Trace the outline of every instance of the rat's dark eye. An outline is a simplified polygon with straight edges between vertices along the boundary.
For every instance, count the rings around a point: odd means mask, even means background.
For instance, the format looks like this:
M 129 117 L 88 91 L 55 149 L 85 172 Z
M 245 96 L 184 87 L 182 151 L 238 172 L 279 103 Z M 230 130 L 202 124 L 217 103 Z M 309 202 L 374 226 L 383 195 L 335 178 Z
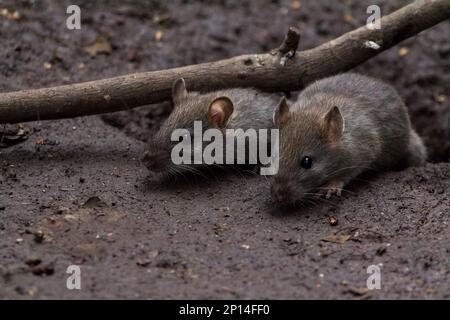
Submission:
M 312 158 L 308 156 L 307 156 L 303 157 L 303 158 L 300 163 L 301 167 L 305 169 L 310 169 L 312 166 Z

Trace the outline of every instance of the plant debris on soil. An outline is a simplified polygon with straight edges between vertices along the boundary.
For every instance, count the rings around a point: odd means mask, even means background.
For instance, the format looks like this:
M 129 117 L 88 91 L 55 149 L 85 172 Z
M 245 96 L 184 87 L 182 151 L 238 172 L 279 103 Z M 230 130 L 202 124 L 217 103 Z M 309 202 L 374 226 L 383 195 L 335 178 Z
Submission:
M 289 210 L 274 208 L 270 200 L 268 183 L 264 177 L 237 172 L 216 172 L 208 178 L 194 177 L 171 184 L 155 184 L 148 180 L 146 168 L 139 162 L 146 143 L 170 112 L 170 102 L 106 115 L 54 121 L 40 121 L 0 128 L 0 298 L 46 298 L 237 299 L 267 299 L 327 298 L 336 299 L 450 298 L 450 55 L 449 20 L 369 60 L 354 70 L 383 80 L 393 85 L 404 99 L 411 115 L 413 125 L 424 139 L 431 155 L 425 167 L 382 173 L 357 180 L 343 196 L 314 206 Z M 279 46 L 289 26 L 299 27 L 302 32 L 300 50 L 309 49 L 366 23 L 368 1 L 223 1 L 217 2 L 183 1 L 78 1 L 82 11 L 82 30 L 65 29 L 66 9 L 70 1 L 4 1 L 0 2 L 0 92 L 52 86 L 217 60 L 245 53 L 266 52 Z M 367 268 L 373 264 L 381 267 L 381 289 L 367 291 Z M 67 290 L 67 267 L 80 265 L 82 290 Z M 379 1 L 383 14 L 391 13 L 410 1 Z
M 29 128 L 26 127 L 22 125 L 12 125 L 6 124 L 8 125 L 3 125 L 3 127 L 0 131 L 0 148 L 5 148 L 24 141 L 28 138 L 30 132 Z

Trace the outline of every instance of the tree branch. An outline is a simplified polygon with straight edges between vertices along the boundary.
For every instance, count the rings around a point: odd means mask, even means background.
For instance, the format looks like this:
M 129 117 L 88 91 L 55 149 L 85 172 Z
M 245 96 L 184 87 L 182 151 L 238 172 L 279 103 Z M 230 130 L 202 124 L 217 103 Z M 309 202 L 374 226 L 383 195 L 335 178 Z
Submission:
M 295 53 L 299 38 L 299 32 L 291 28 L 277 53 L 243 55 L 219 61 L 158 71 L 140 73 L 95 81 L 35 90 L 27 90 L 0 94 L 0 123 L 14 123 L 37 120 L 57 119 L 112 112 L 160 102 L 170 99 L 172 82 L 177 78 L 184 77 L 189 90 L 207 91 L 231 87 L 255 87 L 270 91 L 288 91 L 301 89 L 309 82 L 351 69 L 381 52 L 414 35 L 450 17 L 450 0 L 419 0 L 381 19 L 381 30 L 372 30 L 365 26 L 358 28 L 316 48 Z
M 293 58 L 297 50 L 300 39 L 300 34 L 299 30 L 293 27 L 290 27 L 286 36 L 283 42 L 279 48 L 271 52 L 272 55 L 277 55 L 280 60 L 280 65 L 283 66 L 286 64 L 287 60 Z

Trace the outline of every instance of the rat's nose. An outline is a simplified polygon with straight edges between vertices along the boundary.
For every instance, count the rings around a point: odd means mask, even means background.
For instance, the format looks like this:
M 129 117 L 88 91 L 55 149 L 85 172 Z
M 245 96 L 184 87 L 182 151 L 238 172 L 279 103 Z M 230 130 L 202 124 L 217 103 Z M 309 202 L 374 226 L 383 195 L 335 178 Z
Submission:
M 290 202 L 292 198 L 292 192 L 290 187 L 285 183 L 275 180 L 271 187 L 271 194 L 273 201 L 274 201 L 279 204 L 286 204 Z
M 148 168 L 152 167 L 152 166 L 154 162 L 154 158 L 150 152 L 151 151 L 145 151 L 143 155 L 142 160 L 141 160 L 145 167 L 146 166 Z
M 142 163 L 149 169 L 159 169 L 163 167 L 163 161 L 164 161 L 162 153 L 153 152 L 149 151 L 145 151 L 142 158 Z

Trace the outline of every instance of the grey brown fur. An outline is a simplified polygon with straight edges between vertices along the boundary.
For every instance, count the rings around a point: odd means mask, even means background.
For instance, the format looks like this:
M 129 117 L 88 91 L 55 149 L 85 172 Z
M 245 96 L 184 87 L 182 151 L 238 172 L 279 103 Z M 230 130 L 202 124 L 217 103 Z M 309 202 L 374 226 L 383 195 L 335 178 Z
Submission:
M 297 100 L 282 117 L 278 107 L 276 116 L 283 118 L 280 125 L 280 169 L 273 181 L 271 189 L 273 199 L 277 202 L 292 203 L 325 194 L 329 197 L 333 193 L 339 194 L 345 185 L 363 172 L 369 170 L 383 170 L 422 165 L 426 159 L 426 150 L 421 139 L 412 128 L 406 107 L 394 88 L 383 82 L 361 75 L 349 73 L 323 79 L 312 84 L 300 93 Z M 314 159 L 311 169 L 303 169 L 300 164 L 305 155 Z M 336 136 L 336 127 L 339 127 L 339 118 L 343 120 L 342 132 Z M 328 112 L 334 120 L 329 123 L 325 121 Z M 338 112 L 333 115 L 332 109 Z
M 280 96 L 276 94 L 271 94 L 248 88 L 236 88 L 227 90 L 223 90 L 202 94 L 195 92 L 187 92 L 184 86 L 184 82 L 179 79 L 174 83 L 173 94 L 174 109 L 150 143 L 147 150 L 144 155 L 143 161 L 153 175 L 153 178 L 163 178 L 172 173 L 179 173 L 183 171 L 195 171 L 194 165 L 176 165 L 172 163 L 170 156 L 172 148 L 178 142 L 171 142 L 171 133 L 176 129 L 182 128 L 192 130 L 194 126 L 194 121 L 202 121 L 204 126 L 203 130 L 213 127 L 208 116 L 208 111 L 211 104 L 214 100 L 223 97 L 229 98 L 233 105 L 233 111 L 228 120 L 224 129 L 236 129 L 240 128 L 244 130 L 251 129 L 269 129 L 273 127 L 273 123 L 272 118 L 274 110 L 279 100 Z M 177 83 L 182 87 L 177 89 Z

